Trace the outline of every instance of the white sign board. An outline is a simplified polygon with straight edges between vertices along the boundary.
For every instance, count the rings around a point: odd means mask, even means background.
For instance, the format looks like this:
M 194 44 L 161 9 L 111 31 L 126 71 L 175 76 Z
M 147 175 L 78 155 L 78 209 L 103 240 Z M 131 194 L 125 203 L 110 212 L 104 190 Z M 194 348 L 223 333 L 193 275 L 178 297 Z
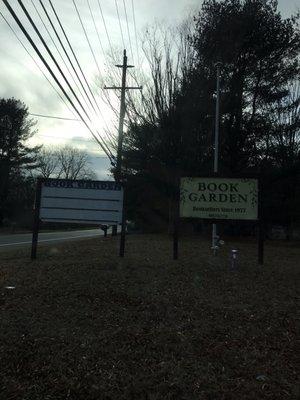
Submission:
M 122 223 L 123 201 L 123 189 L 121 185 L 113 181 L 90 181 L 76 180 L 54 179 L 44 179 L 41 185 L 41 199 L 39 217 L 41 221 L 78 223 L 116 225 Z
M 196 177 L 187 177 L 181 179 L 180 196 L 180 216 L 188 218 L 231 220 L 258 220 L 258 179 L 238 178 Z

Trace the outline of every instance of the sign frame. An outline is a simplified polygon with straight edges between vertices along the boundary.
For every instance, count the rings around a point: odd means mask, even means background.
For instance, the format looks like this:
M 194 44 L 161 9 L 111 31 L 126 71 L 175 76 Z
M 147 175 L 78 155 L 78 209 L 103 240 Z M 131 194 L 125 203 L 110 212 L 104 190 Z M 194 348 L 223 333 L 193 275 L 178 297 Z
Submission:
M 87 183 L 97 183 L 101 182 L 105 183 L 107 182 L 114 183 L 120 185 L 123 190 L 122 213 L 122 221 L 116 225 L 121 225 L 120 246 L 120 251 L 119 253 L 120 257 L 124 257 L 125 249 L 126 226 L 125 205 L 125 189 L 124 184 L 112 181 L 81 180 L 77 180 L 54 178 L 37 178 L 36 187 L 35 198 L 33 212 L 33 226 L 32 235 L 31 258 L 32 260 L 36 259 L 38 240 L 39 231 L 42 220 L 40 216 L 42 196 L 42 190 L 44 182 L 55 181 L 63 181 Z M 63 220 L 65 221 L 52 221 L 58 223 L 72 223 L 72 221 Z M 98 225 L 98 222 L 93 224 Z M 79 223 L 86 223 L 83 221 Z M 69 199 L 72 200 L 72 197 Z M 85 200 L 89 200 L 88 198 Z M 100 226 L 100 220 L 99 223 Z

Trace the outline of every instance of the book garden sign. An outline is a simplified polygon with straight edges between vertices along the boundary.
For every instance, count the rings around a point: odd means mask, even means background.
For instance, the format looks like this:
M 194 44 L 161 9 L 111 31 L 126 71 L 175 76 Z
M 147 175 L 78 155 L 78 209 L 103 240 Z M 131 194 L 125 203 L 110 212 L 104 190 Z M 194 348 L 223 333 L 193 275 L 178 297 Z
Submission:
M 214 177 L 183 177 L 180 182 L 180 195 L 179 214 L 180 218 L 193 218 L 210 220 L 211 222 L 238 221 L 251 221 L 259 223 L 259 234 L 258 247 L 259 263 L 263 264 L 263 234 L 262 223 L 260 213 L 259 189 L 258 180 L 253 178 L 236 178 Z M 178 234 L 176 233 L 174 241 L 178 239 Z M 177 258 L 177 250 L 174 254 L 174 258 Z M 178 248 L 174 243 L 174 249 Z
M 36 258 L 37 245 L 40 222 L 71 223 L 103 225 L 122 225 L 120 249 L 120 256 L 124 256 L 125 232 L 125 223 L 123 202 L 124 192 L 123 188 L 120 184 L 113 181 L 95 181 L 79 180 L 57 179 L 39 179 L 37 185 L 34 214 L 34 224 L 31 257 L 32 259 Z
M 258 183 L 256 179 L 245 179 L 207 178 L 182 178 L 180 192 L 180 216 L 186 218 L 214 219 L 225 220 L 258 220 Z

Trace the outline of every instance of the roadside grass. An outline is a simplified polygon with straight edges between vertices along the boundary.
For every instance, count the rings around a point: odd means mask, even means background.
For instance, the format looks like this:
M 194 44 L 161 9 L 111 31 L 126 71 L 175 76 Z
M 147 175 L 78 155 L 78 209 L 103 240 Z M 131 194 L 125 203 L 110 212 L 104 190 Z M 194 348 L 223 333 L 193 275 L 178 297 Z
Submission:
M 1 252 L 0 271 L 0 399 L 13 400 L 74 400 L 149 400 L 288 399 L 297 399 L 299 395 L 296 342 L 297 328 L 297 282 L 300 257 L 299 243 L 268 242 L 265 251 L 265 266 L 258 267 L 255 241 L 228 239 L 217 257 L 212 256 L 209 241 L 199 237 L 183 238 L 180 243 L 178 261 L 172 261 L 172 241 L 166 236 L 144 235 L 128 235 L 125 259 L 118 258 L 118 238 L 100 238 L 49 246 L 39 246 L 37 261 L 30 262 L 28 249 Z M 239 249 L 238 271 L 229 271 L 229 253 L 231 246 Z

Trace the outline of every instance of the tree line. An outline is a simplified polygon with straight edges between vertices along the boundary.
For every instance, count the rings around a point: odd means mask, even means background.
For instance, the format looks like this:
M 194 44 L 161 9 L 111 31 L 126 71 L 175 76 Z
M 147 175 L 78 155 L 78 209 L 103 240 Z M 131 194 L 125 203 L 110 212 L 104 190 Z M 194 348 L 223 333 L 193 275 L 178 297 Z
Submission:
M 265 219 L 272 224 L 281 224 L 291 228 L 293 224 L 300 220 L 300 194 L 299 190 L 300 174 L 300 126 L 299 51 L 300 47 L 299 14 L 284 19 L 278 10 L 277 0 L 205 0 L 198 14 L 179 27 L 176 33 L 158 25 L 145 31 L 144 50 L 150 65 L 151 79 L 146 81 L 142 100 L 129 94 L 127 109 L 127 130 L 124 143 L 123 166 L 123 176 L 129 187 L 129 214 L 145 226 L 163 229 L 167 226 L 173 212 L 173 200 L 177 176 L 206 176 L 212 174 L 213 166 L 216 83 L 216 65 L 220 64 L 220 140 L 219 171 L 223 176 L 249 174 L 260 176 L 262 183 Z

